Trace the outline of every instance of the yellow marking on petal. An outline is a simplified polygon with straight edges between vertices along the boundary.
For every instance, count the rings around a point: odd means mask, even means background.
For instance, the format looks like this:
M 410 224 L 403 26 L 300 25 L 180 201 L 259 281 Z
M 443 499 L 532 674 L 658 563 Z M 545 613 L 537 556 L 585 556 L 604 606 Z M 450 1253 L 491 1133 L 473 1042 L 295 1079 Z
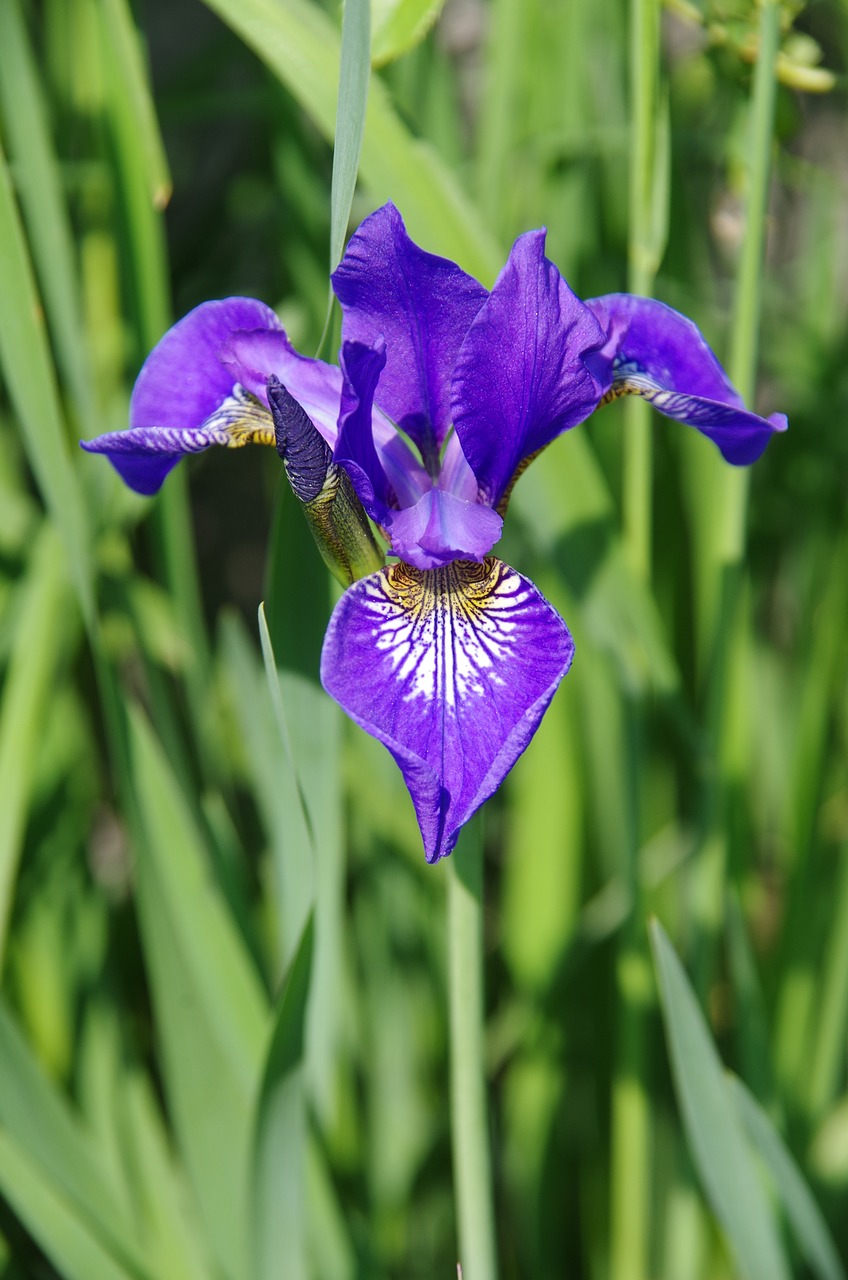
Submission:
M 272 418 L 269 410 L 259 399 L 237 384 L 232 392 L 203 424 L 208 431 L 225 433 L 221 443 L 228 448 L 239 448 L 249 444 L 276 446 L 276 437 Z
M 228 429 L 230 437 L 227 448 L 239 448 L 249 444 L 267 445 L 275 446 L 276 442 L 274 428 L 269 418 L 268 424 L 256 425 L 245 421 L 241 421 L 231 425 Z
M 602 398 L 599 405 L 601 407 L 627 395 L 637 395 L 651 403 L 657 402 L 661 404 L 664 396 L 670 396 L 674 394 L 659 387 L 645 376 L 631 373 L 624 376 L 619 376 Z
M 496 511 L 501 517 L 505 518 L 510 499 L 515 485 L 529 465 L 538 457 L 547 445 L 544 445 L 527 456 L 520 461 L 497 505 Z
M 468 697 L 484 697 L 488 686 L 502 684 L 503 663 L 513 654 L 516 613 L 520 613 L 532 587 L 500 561 L 491 556 L 482 563 L 460 560 L 434 569 L 420 570 L 401 561 L 369 579 L 369 596 L 375 615 L 374 639 L 377 650 L 388 655 L 397 678 L 406 686 L 405 702 L 438 698 L 449 711 Z

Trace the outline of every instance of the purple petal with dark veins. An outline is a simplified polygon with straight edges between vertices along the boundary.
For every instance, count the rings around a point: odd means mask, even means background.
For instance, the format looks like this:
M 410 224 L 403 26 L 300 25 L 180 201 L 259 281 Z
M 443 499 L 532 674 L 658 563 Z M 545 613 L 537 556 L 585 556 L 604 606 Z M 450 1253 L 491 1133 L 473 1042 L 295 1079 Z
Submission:
M 251 332 L 234 332 L 229 335 L 222 357 L 232 377 L 256 396 L 264 400 L 268 378 L 273 374 L 305 411 L 332 449 L 336 444 L 342 387 L 342 376 L 339 368 L 319 360 L 304 357 L 293 349 L 282 327 L 275 330 L 264 329 Z
M 345 468 L 368 515 L 379 524 L 383 523 L 391 506 L 396 504 L 396 498 L 376 449 L 373 437 L 372 408 L 375 391 L 386 361 L 385 343 L 379 338 L 373 346 L 353 341 L 344 341 L 341 352 L 343 383 L 337 441 L 332 460 Z
M 649 400 L 661 414 L 695 427 L 716 444 L 727 461 L 738 466 L 752 463 L 760 456 L 774 433 L 787 429 L 786 415 L 775 414 L 765 419 L 745 409 L 742 400 L 694 322 L 660 302 L 627 294 L 614 294 L 586 301 L 605 330 L 606 342 L 594 360 L 597 374 L 613 394 L 638 394 Z
M 189 313 L 166 333 L 146 359 L 133 390 L 130 408 L 130 428 L 163 427 L 175 429 L 200 427 L 239 382 L 245 385 L 236 371 L 222 363 L 221 351 L 235 330 L 280 329 L 280 323 L 273 311 L 260 301 L 244 298 L 229 298 L 202 304 Z
M 321 673 L 324 687 L 356 722 L 388 748 L 402 770 L 420 825 L 427 860 L 433 862 L 452 851 L 461 827 L 499 785 L 530 741 L 573 656 L 573 643 L 565 624 L 532 583 L 493 557 L 481 565 L 459 561 L 424 573 L 402 563 L 364 578 L 347 590 L 333 612 L 323 647 Z
M 476 502 L 469 502 L 435 486 L 422 496 L 414 506 L 388 513 L 384 521 L 394 554 L 419 569 L 432 569 L 458 559 L 482 561 L 502 535 L 502 517 L 491 508 Z
M 231 448 L 238 448 L 251 443 L 270 445 L 275 443 L 274 427 L 268 408 L 238 386 L 224 398 L 200 427 L 133 427 L 127 430 L 104 434 L 91 441 L 81 441 L 81 446 L 88 452 L 105 454 L 126 484 L 138 493 L 149 496 L 158 491 L 167 475 L 186 453 L 200 452 L 215 445 Z
M 487 297 L 486 289 L 452 262 L 421 250 L 409 237 L 397 208 L 388 203 L 364 221 L 351 239 L 342 262 L 333 275 L 333 286 L 343 308 L 343 336 L 370 345 L 382 334 L 387 344 L 387 365 L 380 382 L 378 403 L 420 448 L 425 457 L 436 452 L 450 426 L 450 380 L 460 346 L 474 318 Z
M 465 455 L 489 504 L 496 507 L 520 463 L 566 430 L 584 420 L 598 405 L 602 388 L 584 362 L 584 356 L 599 346 L 604 336 L 593 314 L 572 292 L 554 265 L 544 256 L 545 230 L 523 234 L 516 242 L 490 296 L 473 323 L 462 346 L 453 381 L 452 405 L 453 421 Z

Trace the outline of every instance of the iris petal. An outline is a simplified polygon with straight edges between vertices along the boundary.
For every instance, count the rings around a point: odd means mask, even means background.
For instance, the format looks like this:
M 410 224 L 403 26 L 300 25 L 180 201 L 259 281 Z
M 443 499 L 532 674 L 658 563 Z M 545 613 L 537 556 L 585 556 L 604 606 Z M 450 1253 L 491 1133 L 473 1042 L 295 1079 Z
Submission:
M 199 452 L 216 445 L 235 449 L 251 443 L 267 445 L 275 444 L 274 426 L 268 409 L 240 387 L 235 387 L 202 425 L 197 427 L 136 427 L 123 431 L 107 433 L 87 442 L 80 442 L 85 451 L 105 454 L 126 484 L 138 493 L 148 496 L 158 492 L 167 475 L 185 454 Z
M 453 421 L 465 455 L 490 505 L 497 506 L 520 464 L 562 432 L 584 420 L 597 407 L 602 390 L 583 358 L 602 343 L 603 334 L 592 312 L 574 295 L 553 263 L 544 256 L 545 230 L 530 232 L 518 238 L 485 306 L 480 310 L 463 344 L 453 381 Z
M 302 356 L 292 347 L 284 330 L 278 326 L 275 330 L 234 331 L 229 336 L 221 355 L 233 378 L 259 398 L 265 399 L 268 378 L 273 374 L 304 410 L 331 448 L 335 446 L 343 377 L 339 368 L 319 360 Z
M 399 511 L 389 512 L 384 522 L 390 538 L 393 553 L 418 569 L 432 569 L 458 559 L 482 561 L 501 536 L 502 517 L 491 508 L 476 502 L 470 502 L 439 488 L 432 488 L 420 498 L 415 505 Z
M 374 393 L 386 360 L 385 342 L 379 340 L 373 347 L 357 342 L 345 341 L 341 354 L 343 381 L 338 437 L 333 457 L 349 474 L 359 498 L 371 518 L 378 523 L 383 523 L 389 509 L 395 502 L 395 497 L 374 443 L 372 425 L 372 409 Z
M 270 308 L 256 300 L 236 297 L 202 304 L 189 313 L 165 334 L 145 361 L 133 390 L 130 409 L 130 427 L 167 427 L 177 429 L 200 427 L 231 392 L 236 383 L 247 386 L 237 371 L 221 362 L 221 351 L 235 330 L 280 329 L 279 320 Z
M 564 623 L 531 582 L 492 557 L 483 564 L 456 561 L 440 569 L 420 571 L 400 563 L 355 583 L 342 597 L 331 618 L 322 653 L 322 682 L 349 715 L 390 750 L 402 771 L 416 811 L 428 861 L 433 862 L 453 850 L 460 828 L 496 789 L 528 744 L 573 656 L 573 642 Z
M 408 236 L 402 218 L 394 206 L 388 203 L 364 221 L 351 239 L 343 260 L 331 279 L 343 310 L 343 337 L 372 345 L 380 335 L 386 339 L 388 361 L 380 382 L 378 400 L 381 407 L 419 447 L 425 457 L 432 456 L 445 437 L 450 425 L 450 378 L 460 347 L 473 319 L 487 297 L 486 289 L 452 262 L 421 250 Z
M 777 414 L 765 419 L 745 409 L 742 400 L 694 322 L 660 302 L 627 294 L 615 294 L 589 300 L 586 305 L 591 308 L 606 332 L 606 342 L 594 359 L 596 373 L 604 381 L 609 399 L 624 394 L 638 394 L 648 399 L 661 414 L 695 427 L 717 445 L 726 461 L 738 465 L 751 464 L 760 456 L 774 433 L 787 429 L 786 415 Z

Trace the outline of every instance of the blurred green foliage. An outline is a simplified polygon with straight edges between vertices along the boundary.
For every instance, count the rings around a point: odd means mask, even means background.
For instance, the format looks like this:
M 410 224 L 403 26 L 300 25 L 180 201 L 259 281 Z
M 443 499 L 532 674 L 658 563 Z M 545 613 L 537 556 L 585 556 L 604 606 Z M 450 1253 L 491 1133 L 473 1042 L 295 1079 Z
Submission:
M 336 5 L 315 0 L 41 0 L 2 0 L 0 37 L 0 1275 L 9 1280 L 265 1280 L 451 1277 L 457 1260 L 448 1115 L 444 867 L 425 867 L 410 802 L 389 756 L 346 721 L 317 685 L 318 654 L 334 591 L 271 457 L 260 451 L 206 457 L 174 472 L 157 501 L 139 500 L 75 441 L 125 424 L 129 392 L 142 359 L 173 318 L 204 299 L 246 293 L 274 304 L 301 350 L 315 351 L 326 317 L 333 131 L 342 21 Z M 621 518 L 630 489 L 621 436 L 633 423 L 618 404 L 555 444 L 522 477 L 511 507 L 502 556 L 536 581 L 573 628 L 578 656 L 532 746 L 485 812 L 487 1039 L 500 1265 L 504 1280 L 724 1280 L 745 1263 L 696 1127 L 711 1099 L 725 1099 L 730 1150 L 758 1150 L 777 1188 L 769 1235 L 789 1275 L 842 1275 L 800 1176 L 810 1185 L 843 1259 L 848 1257 L 848 375 L 848 183 L 845 0 L 815 0 L 776 13 L 777 98 L 761 163 L 771 162 L 763 264 L 757 259 L 758 409 L 788 411 L 791 426 L 751 472 L 743 567 L 722 558 L 729 483 L 708 442 L 664 420 L 654 423 L 648 574 L 635 569 Z M 623 0 L 403 0 L 373 5 L 374 70 L 353 219 L 394 198 L 416 239 L 491 283 L 516 233 L 546 223 L 549 254 L 582 296 L 626 288 L 636 234 L 628 188 L 634 79 Z M 731 364 L 751 174 L 752 69 L 761 48 L 761 7 L 673 4 L 662 17 L 660 73 L 646 125 L 654 152 L 647 193 L 655 294 L 690 315 Z M 646 927 L 654 913 L 674 940 L 721 1055 L 751 1092 L 728 1091 L 706 1050 L 675 1101 Z M 657 945 L 675 1068 L 707 1034 L 663 934 Z M 255 612 L 266 598 L 265 673 Z

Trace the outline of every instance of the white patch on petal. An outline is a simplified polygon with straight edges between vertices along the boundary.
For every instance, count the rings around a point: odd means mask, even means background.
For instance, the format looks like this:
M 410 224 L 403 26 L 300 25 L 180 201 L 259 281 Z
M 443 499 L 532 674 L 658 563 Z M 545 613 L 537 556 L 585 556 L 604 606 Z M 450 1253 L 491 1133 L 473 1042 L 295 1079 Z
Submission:
M 451 715 L 459 703 L 485 697 L 488 689 L 505 683 L 499 672 L 515 653 L 515 634 L 525 605 L 535 597 L 528 583 L 507 566 L 491 557 L 482 564 L 460 560 L 436 569 L 422 571 L 401 563 L 363 582 L 361 588 L 374 621 L 372 634 L 377 651 L 388 657 L 406 703 L 422 700 L 422 710 L 436 698 Z

